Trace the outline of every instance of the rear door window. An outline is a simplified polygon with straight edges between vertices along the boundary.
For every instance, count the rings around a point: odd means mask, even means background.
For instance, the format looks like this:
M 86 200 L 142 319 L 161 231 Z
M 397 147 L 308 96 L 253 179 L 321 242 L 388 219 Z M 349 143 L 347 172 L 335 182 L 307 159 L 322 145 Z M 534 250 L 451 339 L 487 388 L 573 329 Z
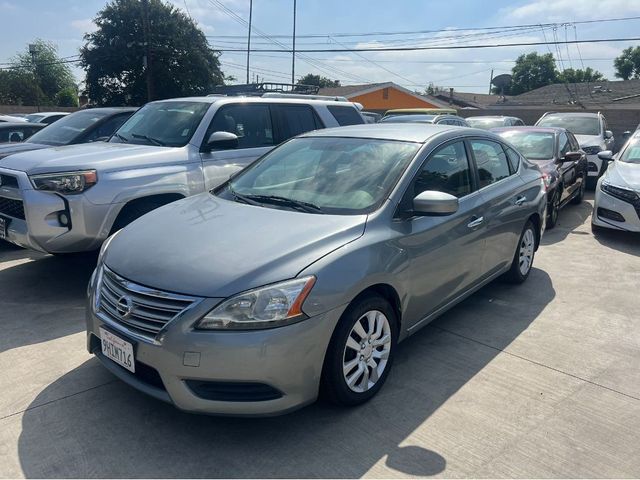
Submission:
M 475 158 L 479 176 L 480 188 L 490 185 L 510 176 L 511 173 L 505 152 L 500 144 L 493 141 L 476 139 L 470 141 L 471 147 Z
M 216 113 L 206 134 L 205 139 L 209 137 L 213 132 L 220 131 L 224 131 L 232 133 L 238 136 L 238 149 L 265 147 L 275 145 L 271 116 L 269 106 L 265 104 L 234 104 L 224 106 Z
M 329 111 L 333 116 L 336 120 L 340 126 L 354 125 L 363 124 L 364 122 L 363 118 L 355 108 L 351 106 L 344 106 L 332 105 L 327 107 Z
M 290 104 L 292 105 L 272 105 L 271 108 L 274 125 L 276 126 L 277 138 L 275 143 L 280 143 L 297 135 L 324 127 L 312 108 L 308 105 Z

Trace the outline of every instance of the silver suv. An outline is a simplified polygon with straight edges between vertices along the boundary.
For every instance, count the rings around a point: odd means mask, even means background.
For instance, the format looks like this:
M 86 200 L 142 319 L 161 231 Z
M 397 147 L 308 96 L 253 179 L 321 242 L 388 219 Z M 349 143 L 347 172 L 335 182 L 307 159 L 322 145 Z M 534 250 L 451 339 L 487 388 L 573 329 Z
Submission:
M 47 149 L 11 155 L 0 160 L 0 237 L 20 246 L 50 253 L 70 253 L 97 249 L 110 234 L 157 207 L 197 193 L 209 190 L 225 181 L 233 174 L 283 141 L 301 133 L 322 128 L 365 123 L 357 107 L 351 102 L 310 99 L 290 98 L 281 95 L 274 98 L 213 96 L 175 99 L 149 103 L 137 112 L 106 142 Z

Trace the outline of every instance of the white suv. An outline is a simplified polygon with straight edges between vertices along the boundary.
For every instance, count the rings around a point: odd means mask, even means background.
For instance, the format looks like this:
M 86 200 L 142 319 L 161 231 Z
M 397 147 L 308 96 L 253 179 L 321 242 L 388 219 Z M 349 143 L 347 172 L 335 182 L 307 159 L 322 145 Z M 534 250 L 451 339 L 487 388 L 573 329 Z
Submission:
M 151 102 L 136 112 L 108 141 L 33 151 L 11 155 L 0 160 L 0 237 L 20 246 L 50 253 L 70 253 L 97 249 L 110 234 L 159 206 L 212 188 L 225 182 L 231 175 L 288 138 L 311 130 L 365 123 L 355 104 L 343 101 L 278 97 L 238 97 L 218 96 L 183 98 Z M 216 214 L 215 212 L 193 211 L 194 221 Z
M 536 126 L 553 127 L 561 127 L 565 128 L 574 134 L 582 150 L 587 154 L 588 166 L 588 180 L 587 185 L 593 189 L 606 168 L 606 164 L 597 156 L 600 151 L 613 150 L 615 143 L 613 133 L 608 128 L 605 117 L 602 113 L 572 112 L 547 112 L 536 122 Z

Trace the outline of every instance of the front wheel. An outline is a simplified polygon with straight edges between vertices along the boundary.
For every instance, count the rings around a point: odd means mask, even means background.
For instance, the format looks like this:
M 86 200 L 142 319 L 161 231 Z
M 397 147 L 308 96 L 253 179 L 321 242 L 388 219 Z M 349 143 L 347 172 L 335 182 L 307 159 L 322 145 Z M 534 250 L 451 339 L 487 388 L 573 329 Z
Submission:
M 334 333 L 326 355 L 321 382 L 321 392 L 330 401 L 339 405 L 352 406 L 362 404 L 374 396 L 384 384 L 390 370 L 397 341 L 398 331 L 396 315 L 389 302 L 376 294 L 356 300 L 344 313 Z
M 528 277 L 532 267 L 535 254 L 536 238 L 536 230 L 534 224 L 529 220 L 526 224 L 521 234 L 520 239 L 509 270 L 505 275 L 505 279 L 511 283 L 519 284 L 524 282 Z
M 561 188 L 559 185 L 554 191 L 551 201 L 549 205 L 549 212 L 547 221 L 546 225 L 549 230 L 555 227 L 557 223 L 560 208 L 561 196 Z
M 582 177 L 582 181 L 577 194 L 572 200 L 571 203 L 577 205 L 581 203 L 583 201 L 585 193 L 587 181 L 587 174 L 583 173 Z

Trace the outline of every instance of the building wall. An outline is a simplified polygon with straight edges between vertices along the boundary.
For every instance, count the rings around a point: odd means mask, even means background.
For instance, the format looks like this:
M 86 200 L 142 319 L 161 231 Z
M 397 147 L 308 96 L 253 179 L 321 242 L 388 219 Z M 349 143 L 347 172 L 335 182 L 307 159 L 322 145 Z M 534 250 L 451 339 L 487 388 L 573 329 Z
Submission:
M 383 112 L 390 109 L 401 108 L 437 108 L 439 107 L 428 102 L 429 101 L 419 99 L 411 95 L 391 87 L 386 87 L 366 94 L 353 97 L 348 97 L 350 101 L 361 103 L 366 111 L 367 110 Z

